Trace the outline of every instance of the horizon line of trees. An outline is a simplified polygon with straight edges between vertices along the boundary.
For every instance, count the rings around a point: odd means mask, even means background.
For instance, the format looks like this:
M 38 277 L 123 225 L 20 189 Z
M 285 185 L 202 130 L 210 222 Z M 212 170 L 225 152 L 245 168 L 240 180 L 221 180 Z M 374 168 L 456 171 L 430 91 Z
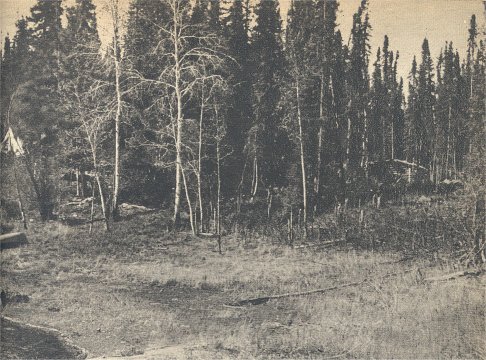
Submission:
M 6 37 L 1 57 L 1 139 L 11 127 L 24 146 L 23 167 L 29 177 L 22 192 L 36 204 L 43 220 L 51 219 L 59 208 L 63 196 L 61 178 L 69 173 L 76 177 L 77 195 L 99 200 L 108 231 L 118 216 L 118 207 L 122 200 L 173 208 L 173 227 L 179 227 L 181 212 L 187 212 L 193 233 L 213 231 L 221 235 L 221 212 L 235 224 L 259 206 L 265 209 L 264 219 L 280 209 L 300 212 L 305 229 L 310 218 L 329 209 L 369 200 L 369 194 L 386 184 L 386 161 L 399 160 L 427 172 L 427 182 L 437 187 L 444 179 L 472 179 L 484 188 L 485 160 L 485 44 L 474 14 L 469 23 L 467 54 L 460 55 L 451 43 L 446 41 L 438 59 L 431 58 L 428 40 L 424 39 L 420 56 L 414 58 L 408 80 L 397 77 L 399 51 L 393 50 L 387 35 L 376 54 L 370 54 L 371 23 L 367 0 L 362 0 L 353 18 L 349 42 L 344 41 L 337 25 L 338 0 L 291 1 L 285 29 L 281 21 L 278 0 L 260 1 L 253 5 L 247 0 L 212 1 L 208 0 L 132 0 L 125 22 L 117 0 L 106 0 L 112 34 L 109 44 L 103 47 L 99 38 L 95 6 L 91 0 L 76 0 L 74 6 L 64 8 L 62 0 L 38 0 L 29 17 L 18 19 L 15 37 Z M 2 190 L 17 183 L 15 157 L 2 153 Z M 408 97 L 403 91 L 408 81 Z

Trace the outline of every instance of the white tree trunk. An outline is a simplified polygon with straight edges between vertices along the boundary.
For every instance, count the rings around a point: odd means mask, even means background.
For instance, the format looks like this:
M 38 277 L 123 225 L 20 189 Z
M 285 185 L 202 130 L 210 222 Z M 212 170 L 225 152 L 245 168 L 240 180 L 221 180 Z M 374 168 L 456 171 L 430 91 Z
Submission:
M 182 186 L 181 181 L 182 163 L 181 148 L 182 138 L 183 122 L 182 105 L 181 76 L 179 46 L 180 36 L 178 12 L 175 2 L 173 5 L 173 19 L 174 23 L 173 28 L 174 58 L 175 64 L 175 81 L 174 85 L 177 104 L 176 125 L 175 143 L 176 153 L 176 167 L 175 188 L 174 211 L 174 215 L 173 219 L 174 223 L 174 228 L 176 229 L 180 221 L 180 208 L 181 188 Z
M 217 110 L 216 109 L 217 125 L 217 136 L 216 145 L 217 167 L 217 199 L 216 210 L 217 214 L 216 219 L 216 231 L 218 238 L 218 249 L 220 254 L 222 253 L 221 234 L 221 216 L 220 212 L 221 192 L 221 179 L 220 158 L 221 160 L 220 148 L 219 119 Z
M 111 10 L 113 37 L 113 59 L 115 67 L 115 83 L 116 101 L 115 124 L 115 129 L 114 140 L 115 146 L 113 184 L 113 189 L 110 207 L 110 217 L 117 214 L 120 177 L 120 122 L 122 107 L 121 74 L 121 55 L 120 32 L 120 21 L 121 23 L 119 4 L 118 0 L 111 0 Z
M 115 78 L 116 90 L 117 106 L 115 118 L 115 156 L 114 173 L 114 177 L 112 205 L 112 215 L 117 213 L 118 205 L 119 186 L 120 180 L 120 120 L 122 108 L 121 86 L 120 81 L 120 64 L 118 51 L 116 48 L 115 59 Z M 119 46 L 116 40 L 116 46 Z
M 199 125 L 199 132 L 198 155 L 198 170 L 197 179 L 199 207 L 199 231 L 204 233 L 204 212 L 202 194 L 202 145 L 203 129 L 204 107 L 205 104 L 204 99 L 204 81 L 202 85 L 201 102 L 200 114 Z
M 195 218 L 190 197 L 188 185 L 184 170 L 181 167 L 181 173 L 182 175 L 185 192 L 187 202 L 189 211 L 189 216 L 191 228 L 193 235 L 196 235 L 196 227 L 194 219 L 196 219 Z
M 300 156 L 301 164 L 302 181 L 303 213 L 304 234 L 304 238 L 307 238 L 307 186 L 306 173 L 305 154 L 303 132 L 303 124 L 301 112 L 300 101 L 300 86 L 298 78 L 296 85 L 297 109 L 297 113 L 299 129 Z

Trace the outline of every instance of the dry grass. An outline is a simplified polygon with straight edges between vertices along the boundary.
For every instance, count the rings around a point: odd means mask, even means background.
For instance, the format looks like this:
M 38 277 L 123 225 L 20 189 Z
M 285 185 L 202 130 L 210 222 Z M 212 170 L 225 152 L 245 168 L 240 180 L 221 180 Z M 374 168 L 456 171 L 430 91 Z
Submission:
M 349 250 L 325 250 L 313 248 L 300 250 L 264 243 L 242 243 L 232 237 L 224 238 L 224 256 L 217 254 L 215 240 L 194 238 L 186 234 L 170 236 L 158 230 L 158 216 L 153 214 L 121 223 L 113 235 L 88 237 L 86 228 L 70 228 L 54 223 L 29 230 L 29 247 L 5 251 L 2 255 L 2 283 L 13 293 L 29 295 L 30 302 L 7 305 L 5 314 L 33 323 L 58 328 L 94 356 L 139 354 L 150 348 L 177 346 L 181 358 L 441 358 L 475 358 L 486 356 L 484 307 L 486 281 L 484 277 L 466 278 L 444 283 L 424 283 L 414 268 L 421 268 L 424 276 L 453 271 L 453 264 L 435 265 L 424 260 L 400 261 L 399 254 Z M 311 296 L 274 300 L 264 305 L 237 308 L 224 306 L 237 299 L 321 288 L 367 278 L 375 279 L 359 286 Z M 381 278 L 388 273 L 398 273 L 394 277 Z

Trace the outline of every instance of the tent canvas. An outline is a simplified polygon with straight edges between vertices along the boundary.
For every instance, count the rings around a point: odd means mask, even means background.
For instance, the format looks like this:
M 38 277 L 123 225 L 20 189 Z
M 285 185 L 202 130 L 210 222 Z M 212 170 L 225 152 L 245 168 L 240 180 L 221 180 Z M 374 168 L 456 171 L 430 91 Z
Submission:
M 9 128 L 0 146 L 0 151 L 4 152 L 5 153 L 12 153 L 17 156 L 20 156 L 24 154 L 23 145 L 22 141 L 18 138 L 15 138 L 12 128 L 9 127 Z

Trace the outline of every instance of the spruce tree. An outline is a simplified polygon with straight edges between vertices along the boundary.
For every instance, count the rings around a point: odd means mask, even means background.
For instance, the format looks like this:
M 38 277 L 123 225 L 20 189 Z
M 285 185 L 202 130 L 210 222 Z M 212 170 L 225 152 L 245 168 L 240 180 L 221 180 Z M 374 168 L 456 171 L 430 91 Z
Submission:
M 417 137 L 417 146 L 416 153 L 418 164 L 429 169 L 431 181 L 435 179 L 435 175 L 434 160 L 437 154 L 436 141 L 436 122 L 434 117 L 435 95 L 434 68 L 433 61 L 431 57 L 428 40 L 425 38 L 422 45 L 421 62 L 418 69 L 417 86 L 417 124 L 414 132 Z
M 360 186 L 360 177 L 366 177 L 368 173 L 369 145 L 369 116 L 368 112 L 369 92 L 369 75 L 368 71 L 369 45 L 371 26 L 369 22 L 368 5 L 368 0 L 363 0 L 353 18 L 353 24 L 351 32 L 351 46 L 349 50 L 346 82 L 349 101 L 347 106 L 347 110 L 346 118 L 347 124 L 341 128 L 341 138 L 345 149 L 342 162 L 342 169 L 340 173 L 341 193 L 341 202 L 346 201 L 349 191 L 347 184 L 350 183 L 352 187 Z M 354 178 L 354 182 L 350 180 Z
M 288 147 L 288 141 L 280 126 L 281 118 L 278 106 L 281 94 L 280 83 L 284 66 L 284 61 L 282 41 L 282 32 L 278 1 L 274 0 L 259 1 L 255 8 L 256 24 L 253 30 L 252 59 L 255 103 L 254 114 L 254 124 L 248 139 L 254 148 L 250 149 L 253 159 L 254 177 L 252 194 L 256 194 L 260 181 L 269 192 L 275 186 L 283 185 L 286 161 L 285 157 Z
M 25 80 L 19 87 L 19 103 L 16 109 L 16 117 L 22 121 L 18 124 L 27 152 L 27 168 L 36 195 L 38 207 L 42 220 L 52 219 L 56 203 L 56 192 L 59 150 L 58 145 L 58 133 L 62 118 L 62 114 L 60 110 L 59 91 L 61 52 L 62 48 L 61 43 L 61 16 L 63 12 L 60 0 L 38 0 L 36 5 L 32 7 L 30 15 L 27 19 L 29 26 L 29 46 L 31 53 L 29 57 L 29 62 L 24 64 Z M 23 22 L 18 24 L 24 26 Z M 21 30 L 19 26 L 19 36 Z
M 252 161 L 245 152 L 249 130 L 253 122 L 253 83 L 251 61 L 250 44 L 248 30 L 249 26 L 245 11 L 245 5 L 243 0 L 235 0 L 231 3 L 224 21 L 224 30 L 226 41 L 228 45 L 228 83 L 232 90 L 228 99 L 227 126 L 227 139 L 233 150 L 226 162 L 225 175 L 229 188 L 224 191 L 234 192 L 242 186 L 241 180 L 246 177 L 250 166 L 249 162 Z

